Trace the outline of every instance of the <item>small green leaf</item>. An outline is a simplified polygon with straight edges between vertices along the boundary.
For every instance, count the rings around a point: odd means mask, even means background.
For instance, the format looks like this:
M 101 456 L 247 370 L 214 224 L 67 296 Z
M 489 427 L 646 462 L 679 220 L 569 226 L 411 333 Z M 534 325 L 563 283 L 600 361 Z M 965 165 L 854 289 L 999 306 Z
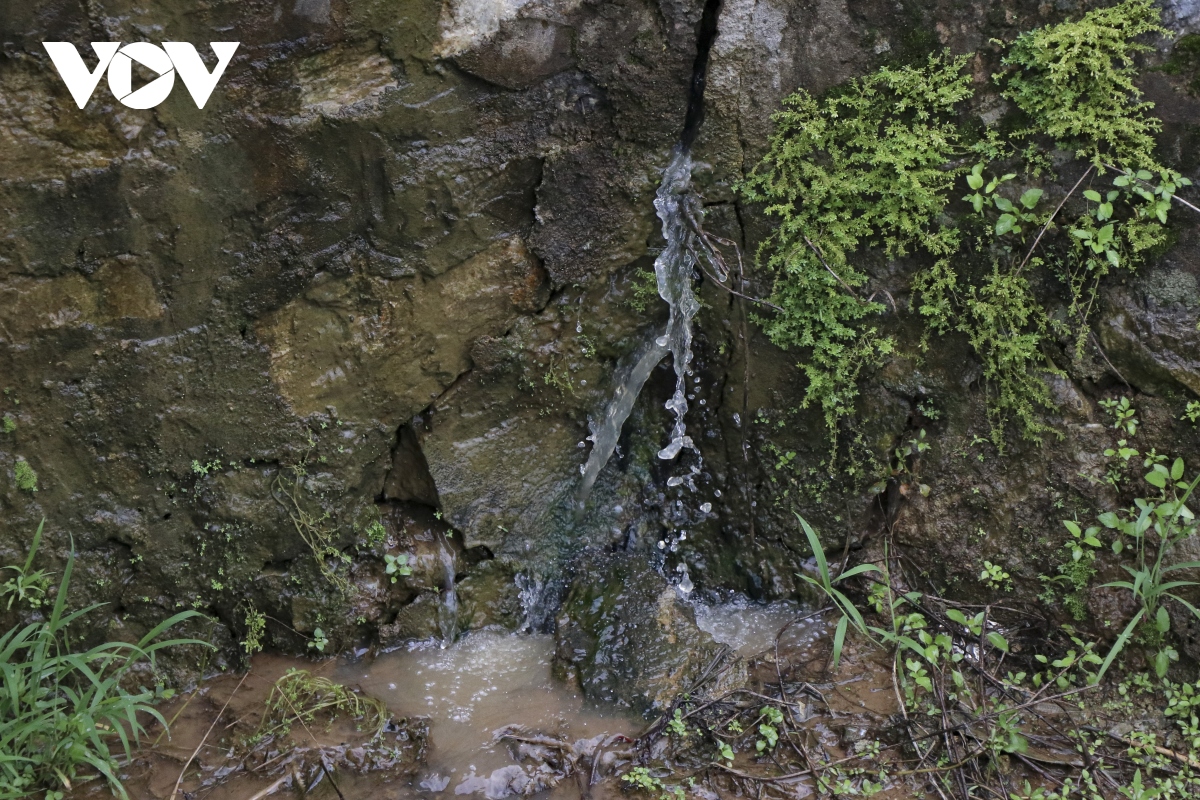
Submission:
M 1093 236 L 1092 232 L 1084 229 L 1072 229 L 1071 234 L 1077 238 L 1084 240 L 1091 240 Z
M 1173 463 L 1169 473 L 1172 480 L 1180 480 L 1183 474 L 1184 468 L 1184 462 L 1182 458 L 1177 458 Z
M 986 637 L 989 642 L 994 647 L 1002 652 L 1007 653 L 1009 652 L 1009 645 L 1005 637 L 995 632 L 989 632 Z
M 1156 614 L 1155 624 L 1159 633 L 1165 633 L 1169 631 L 1170 627 L 1170 617 L 1166 607 L 1160 606 Z
M 1083 192 L 1084 196 L 1090 201 L 1100 203 L 1103 197 L 1097 191 L 1089 189 Z
M 994 204 L 1001 212 L 1010 212 L 1014 209 L 1012 202 L 1005 198 L 1000 196 L 994 197 Z
M 1110 219 L 1113 213 L 1113 208 L 1112 204 L 1108 202 L 1105 202 L 1100 204 L 1097 210 L 1097 219 L 1104 221 Z
M 1003 214 L 998 219 L 996 223 L 995 230 L 996 235 L 1003 235 L 1011 231 L 1014 227 L 1016 220 L 1014 216 L 1010 214 Z
M 1043 194 L 1043 190 L 1038 188 L 1034 188 L 1028 190 L 1021 195 L 1020 202 L 1025 208 L 1031 210 L 1036 206 Z
M 1152 485 L 1160 489 L 1165 487 L 1167 482 L 1167 476 L 1160 472 L 1156 471 L 1152 471 L 1145 476 L 1145 480 Z
M 1082 531 L 1079 525 L 1073 521 L 1069 520 L 1064 520 L 1063 522 L 1064 526 L 1068 529 L 1071 534 L 1077 537 L 1081 535 Z
M 1109 262 L 1115 267 L 1119 267 L 1119 255 L 1115 250 L 1109 249 L 1104 252 Z
M 973 170 L 972 173 L 968 174 L 966 177 L 969 187 L 974 190 L 980 189 L 984 184 L 984 180 L 981 175 Z

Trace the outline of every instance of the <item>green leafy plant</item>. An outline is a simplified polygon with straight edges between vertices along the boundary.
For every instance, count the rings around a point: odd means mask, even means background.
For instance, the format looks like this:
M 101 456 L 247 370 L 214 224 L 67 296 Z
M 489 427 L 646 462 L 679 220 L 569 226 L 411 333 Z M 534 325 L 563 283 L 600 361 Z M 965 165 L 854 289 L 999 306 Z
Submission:
M 1194 425 L 1200 421 L 1200 401 L 1189 401 L 1185 409 L 1184 414 L 1179 418 L 1190 422 Z
M 1041 28 L 1019 36 L 1002 59 L 1008 71 L 1000 77 L 1005 88 L 1004 96 L 1016 104 L 1032 121 L 1038 130 L 1053 138 L 1058 146 L 1100 165 L 1106 158 L 1139 166 L 1153 166 L 1154 134 L 1162 128 L 1158 120 L 1147 114 L 1154 105 L 1140 100 L 1142 92 L 1136 86 L 1135 54 L 1154 49 L 1139 40 L 1147 34 L 1170 35 L 1159 23 L 1159 11 L 1150 0 L 1127 0 L 1114 6 L 1093 10 L 1077 20 Z
M 136 643 L 110 642 L 82 652 L 72 648 L 68 631 L 103 604 L 94 604 L 68 613 L 67 600 L 76 556 L 68 557 L 53 606 L 45 617 L 10 630 L 0 638 L 0 798 L 22 798 L 41 790 L 55 796 L 89 772 L 104 777 L 115 795 L 128 798 L 117 772 L 116 752 L 130 758 L 132 745 L 140 741 L 147 716 L 166 727 L 166 723 L 153 704 L 172 695 L 162 687 L 131 689 L 137 666 L 148 663 L 153 668 L 158 650 L 185 644 L 211 646 L 195 639 L 156 641 L 166 630 L 198 614 L 193 611 L 180 612 L 156 626 Z
M 1006 591 L 1012 591 L 1013 587 L 1010 575 L 999 566 L 988 560 L 983 560 L 983 568 L 979 575 L 979 580 L 993 590 L 997 590 L 1002 589 Z
M 0 574 L 13 572 L 13 576 L 0 585 L 0 599 L 8 597 L 7 610 L 11 610 L 15 603 L 24 605 L 31 609 L 38 609 L 44 604 L 47 590 L 50 584 L 48 576 L 44 570 L 33 570 L 33 562 L 41 541 L 45 521 L 43 520 L 39 524 L 34 535 L 26 561 L 23 566 L 12 565 L 0 568 Z
M 680 737 L 687 737 L 688 731 L 685 723 L 683 719 L 683 713 L 681 709 L 676 708 L 672 717 L 667 723 L 667 727 L 670 732 Z
M 871 324 L 859 325 L 884 310 L 883 304 L 863 298 L 858 291 L 867 284 L 867 275 L 853 264 L 850 256 L 865 246 L 880 246 L 893 258 L 919 248 L 941 258 L 957 249 L 957 233 L 939 221 L 958 171 L 944 167 L 963 147 L 953 119 L 956 105 L 971 94 L 968 77 L 961 72 L 967 58 L 937 55 L 918 67 L 885 68 L 852 82 L 822 101 L 800 89 L 784 101 L 784 109 L 773 116 L 776 127 L 768 153 L 740 188 L 748 199 L 762 203 L 779 224 L 761 250 L 769 269 L 779 274 L 770 301 L 781 310 L 774 317 L 758 319 L 772 340 L 780 346 L 809 349 L 811 356 L 803 365 L 810 384 L 803 404 L 818 403 L 831 430 L 852 409 L 859 372 L 892 351 L 896 343 Z
M 1098 675 L 1102 676 L 1144 622 L 1146 628 L 1143 632 L 1146 643 L 1157 648 L 1153 661 L 1156 673 L 1161 677 L 1178 654 L 1167 642 L 1171 621 L 1166 602 L 1175 602 L 1200 619 L 1200 610 L 1178 594 L 1179 589 L 1200 585 L 1196 582 L 1171 576 L 1177 571 L 1200 568 L 1200 561 L 1174 561 L 1172 557 L 1178 545 L 1196 532 L 1197 522 L 1187 503 L 1200 481 L 1200 474 L 1190 483 L 1183 480 L 1185 465 L 1178 457 L 1169 468 L 1157 462 L 1143 478 L 1159 492 L 1157 497 L 1137 498 L 1132 507 L 1123 512 L 1105 512 L 1099 516 L 1100 524 L 1118 534 L 1113 543 L 1113 551 L 1119 555 L 1128 545 L 1134 550 L 1135 564 L 1122 566 L 1131 580 L 1110 582 L 1103 586 L 1129 590 L 1140 607 L 1128 622 L 1104 660 Z
M 202 463 L 194 458 L 191 463 L 191 468 L 194 473 L 202 476 L 206 476 L 214 472 L 222 470 L 222 462 L 219 460 L 213 460 L 206 463 Z
M 241 645 L 247 657 L 251 656 L 263 649 L 262 643 L 265 632 L 266 614 L 256 609 L 253 603 L 249 603 L 245 610 L 244 615 L 245 634 Z
M 760 737 L 756 742 L 756 751 L 760 753 L 774 749 L 778 742 L 779 736 L 779 727 L 783 722 L 783 716 L 781 711 L 773 706 L 763 706 L 760 717 L 763 721 L 758 728 Z
M 387 532 L 381 521 L 375 520 L 367 528 L 365 532 L 368 543 L 373 548 L 382 545 L 386 540 Z
M 630 295 L 625 302 L 628 307 L 639 313 L 644 313 L 659 300 L 657 277 L 653 269 L 645 268 L 640 268 L 635 273 L 629 284 Z
M 390 582 L 395 584 L 400 576 L 409 576 L 413 573 L 409 555 L 405 554 L 394 555 L 390 554 L 385 554 L 384 558 L 385 562 L 385 574 L 390 575 Z
M 853 623 L 855 629 L 865 634 L 868 628 L 860 612 L 855 605 L 836 585 L 852 577 L 872 572 L 880 572 L 879 568 L 872 564 L 862 564 L 849 569 L 839 574 L 835 579 L 832 575 L 819 538 L 806 520 L 798 514 L 795 514 L 800 523 L 816 561 L 817 578 L 801 573 L 802 580 L 816 588 L 832 602 L 840 615 L 836 625 L 832 645 L 832 665 L 836 668 L 839 663 L 849 625 Z
M 17 487 L 24 491 L 35 493 L 38 491 L 38 476 L 36 472 L 29 464 L 26 460 L 20 458 L 16 460 L 14 467 L 14 476 Z
M 621 780 L 632 787 L 645 791 L 658 794 L 660 800 L 683 800 L 685 794 L 682 786 L 668 787 L 646 767 L 636 766 L 621 776 Z
M 1055 431 L 1043 418 L 1055 405 L 1043 378 L 1060 372 L 1042 351 L 1047 334 L 1074 334 L 1076 358 L 1081 358 L 1100 281 L 1113 269 L 1135 270 L 1148 251 L 1166 242 L 1165 222 L 1175 191 L 1189 181 L 1153 160 L 1153 135 L 1160 127 L 1136 88 L 1134 56 L 1150 47 L 1137 38 L 1163 30 L 1150 0 L 1129 0 L 1076 19 L 1023 34 L 1005 50 L 1003 71 L 992 76 L 993 86 L 1020 109 L 1024 127 L 993 127 L 979 134 L 959 129 L 962 106 L 974 93 L 963 58 L 937 54 L 918 66 L 886 67 L 836 88 L 819 100 L 800 89 L 783 102 L 766 155 L 739 188 L 748 200 L 761 203 L 778 224 L 758 254 L 775 277 L 770 303 L 774 313 L 756 318 L 776 345 L 802 351 L 808 384 L 801 406 L 819 405 L 836 446 L 839 420 L 853 413 L 861 372 L 883 362 L 898 345 L 877 323 L 889 293 L 872 291 L 856 256 L 893 259 L 916 257 L 932 262 L 912 278 L 912 307 L 925 319 L 924 349 L 933 335 L 964 334 L 982 364 L 991 443 L 1002 449 L 1009 422 L 1034 442 Z M 1029 179 L 1036 181 L 1057 147 L 1074 151 L 1083 175 L 1051 208 L 1042 186 L 1022 184 L 1011 166 L 1020 153 Z M 1060 280 L 1068 297 L 1067 317 L 1050 315 L 1030 287 L 1041 274 Z M 949 196 L 961 175 L 978 220 L 952 220 Z M 1111 186 L 1087 184 L 1114 173 Z
M 329 640 L 322 628 L 318 627 L 313 630 L 313 638 L 308 643 L 308 648 L 316 650 L 317 653 L 324 654 L 326 649 L 329 645 Z
M 0 421 L 0 432 L 7 434 L 11 434 L 17 430 L 17 425 L 15 417 L 10 413 L 6 413 Z
M 1107 411 L 1114 421 L 1113 427 L 1123 431 L 1131 437 L 1136 434 L 1139 423 L 1136 416 L 1136 410 L 1131 404 L 1127 397 L 1122 396 L 1119 400 L 1106 399 L 1099 401 L 1099 405 Z

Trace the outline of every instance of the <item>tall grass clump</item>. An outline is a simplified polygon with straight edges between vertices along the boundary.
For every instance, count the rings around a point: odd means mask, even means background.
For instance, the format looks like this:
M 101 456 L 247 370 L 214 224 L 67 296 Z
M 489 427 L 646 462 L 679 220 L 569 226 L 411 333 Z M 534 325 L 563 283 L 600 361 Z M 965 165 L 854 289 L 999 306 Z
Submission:
M 127 760 L 151 719 L 167 727 L 153 703 L 172 694 L 160 687 L 130 689 L 135 682 L 133 670 L 144 663 L 153 667 L 157 651 L 179 644 L 207 644 L 193 639 L 156 640 L 168 629 L 198 614 L 194 611 L 181 612 L 160 623 L 137 643 L 109 642 L 81 652 L 74 647 L 68 630 L 104 604 L 93 604 L 68 613 L 66 606 L 74 559 L 73 551 L 65 566 L 54 603 L 47 616 L 12 628 L 0 637 L 0 800 L 15 800 L 44 792 L 47 800 L 59 800 L 78 780 L 102 776 L 116 796 L 128 798 L 117 774 L 119 754 Z M 6 566 L 5 572 L 26 573 L 40 542 L 42 526 L 38 528 L 25 569 Z

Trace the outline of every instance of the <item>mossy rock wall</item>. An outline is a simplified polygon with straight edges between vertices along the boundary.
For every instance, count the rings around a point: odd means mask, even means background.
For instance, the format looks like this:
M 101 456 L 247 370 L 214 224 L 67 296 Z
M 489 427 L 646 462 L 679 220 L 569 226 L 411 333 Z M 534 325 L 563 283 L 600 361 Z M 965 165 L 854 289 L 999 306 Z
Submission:
M 1194 223 L 1174 224 L 1175 247 L 1137 278 L 1106 288 L 1094 329 L 1107 354 L 1055 381 L 1057 439 L 1038 447 L 1015 438 L 1004 456 L 971 442 L 986 431 L 984 400 L 969 350 L 951 337 L 921 361 L 905 351 L 864 380 L 855 427 L 879 460 L 923 427 L 932 445 L 920 464 L 929 497 L 872 494 L 869 481 L 831 466 L 820 415 L 792 412 L 804 392 L 797 354 L 775 349 L 732 297 L 702 280 L 690 429 L 705 463 L 695 493 L 666 485 L 674 467 L 654 457 L 668 431 L 669 363 L 655 373 L 584 513 L 572 506 L 589 425 L 610 396 L 612 371 L 667 314 L 661 303 L 634 311 L 632 286 L 662 245 L 653 194 L 686 117 L 703 3 L 645 0 L 534 3 L 314 2 L 125 2 L 7 4 L 0 18 L 0 412 L 13 421 L 0 436 L 0 563 L 19 563 L 40 518 L 48 519 L 44 561 L 61 566 L 72 536 L 80 564 L 76 600 L 106 601 L 107 630 L 132 638 L 180 606 L 203 609 L 231 661 L 248 605 L 269 613 L 268 643 L 297 651 L 319 625 L 339 648 L 425 632 L 437 576 L 430 543 L 448 534 L 472 625 L 551 625 L 577 552 L 655 549 L 664 535 L 689 534 L 664 556 L 668 574 L 685 561 L 701 593 L 727 587 L 765 598 L 800 594 L 796 573 L 810 554 L 792 512 L 805 513 L 833 548 L 869 543 L 888 529 L 936 585 L 978 595 L 978 561 L 1001 559 L 1024 593 L 1055 563 L 1064 513 L 1105 508 L 1120 497 L 1084 479 L 1112 434 L 1098 399 L 1128 394 L 1144 419 L 1137 445 L 1200 460 L 1196 429 L 1178 416 L 1200 388 L 1200 335 L 1195 332 L 1200 245 Z M 709 228 L 752 253 L 771 222 L 731 189 L 764 152 L 773 109 L 798 86 L 816 94 L 888 61 L 910 59 L 942 47 L 980 54 L 970 68 L 982 74 L 995 66 L 988 42 L 1089 9 L 1093 4 L 724 1 L 708 66 L 706 116 L 695 145 Z M 238 54 L 203 112 L 179 89 L 154 111 L 124 109 L 101 87 L 83 112 L 73 104 L 39 43 L 240 39 Z M 1200 101 L 1185 91 L 1188 75 L 1148 72 L 1144 86 L 1166 121 L 1161 151 L 1195 179 Z M 912 265 L 878 263 L 872 278 L 896 298 L 895 331 L 914 341 L 906 287 Z M 338 568 L 362 590 L 348 597 L 322 573 L 303 532 L 314 527 L 353 563 Z M 429 576 L 389 582 L 383 552 L 425 554 Z M 1167 18 L 1180 31 L 1200 26 L 1194 5 L 1173 1 Z M 748 288 L 765 296 L 770 280 L 747 257 Z M 21 461 L 37 472 L 36 493 L 17 484 Z M 937 421 L 922 415 L 918 402 L 941 410 Z M 384 538 L 367 534 L 382 519 Z

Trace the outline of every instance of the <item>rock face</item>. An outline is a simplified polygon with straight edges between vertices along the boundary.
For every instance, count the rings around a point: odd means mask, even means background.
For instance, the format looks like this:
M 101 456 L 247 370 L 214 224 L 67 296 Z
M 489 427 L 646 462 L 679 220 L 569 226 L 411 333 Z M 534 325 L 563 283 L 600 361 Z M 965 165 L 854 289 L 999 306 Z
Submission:
M 660 709 L 699 680 L 721 651 L 708 634 L 698 628 L 691 608 L 641 554 L 624 554 L 613 557 L 598 557 L 577 573 L 558 620 L 558 640 L 555 664 L 557 673 L 577 681 L 589 698 L 628 706 L 640 712 Z
M 449 0 L 443 3 L 321 0 L 184 3 L 48 2 L 0 8 L 0 417 L 0 563 L 19 563 L 40 518 L 47 518 L 46 562 L 62 561 L 72 536 L 80 554 L 79 597 L 110 603 L 110 635 L 137 636 L 182 604 L 206 610 L 229 660 L 252 609 L 268 613 L 271 645 L 303 650 L 303 635 L 320 626 L 338 646 L 433 635 L 446 574 L 437 541 L 448 542 L 460 593 L 459 628 L 561 624 L 562 661 L 590 693 L 642 707 L 695 671 L 675 658 L 683 648 L 709 649 L 646 556 L 670 532 L 657 567 L 686 563 L 700 590 L 730 587 L 762 598 L 796 594 L 807 547 L 791 513 L 800 509 L 837 548 L 892 531 L 939 588 L 977 594 L 980 561 L 1000 559 L 1024 592 L 1055 569 L 1062 517 L 1118 503 L 1098 455 L 1114 438 L 1098 399 L 1127 393 L 1144 419 L 1137 446 L 1197 458 L 1200 442 L 1181 409 L 1200 392 L 1198 229 L 1175 222 L 1176 247 L 1140 277 L 1105 288 L 1095 330 L 1104 352 L 1076 366 L 1056 350 L 1059 443 L 1043 448 L 1017 442 L 1004 457 L 976 443 L 987 424 L 978 372 L 964 343 L 951 341 L 922 361 L 909 349 L 864 382 L 857 433 L 879 457 L 926 429 L 932 446 L 918 465 L 932 495 L 875 494 L 830 468 L 821 420 L 791 413 L 803 388 L 798 359 L 769 345 L 739 302 L 702 279 L 688 427 L 704 458 L 696 493 L 667 483 L 680 470 L 654 457 L 668 433 L 669 363 L 652 377 L 585 509 L 575 494 L 592 418 L 608 401 L 614 367 L 666 319 L 663 303 L 636 299 L 661 241 L 652 197 L 688 113 L 704 4 L 699 0 Z M 762 153 L 778 101 L 800 85 L 817 93 L 882 64 L 944 47 L 964 53 L 1063 15 L 1048 4 L 723 0 L 707 65 L 706 112 L 694 146 L 709 229 L 752 253 L 768 228 L 760 209 L 743 206 L 732 188 Z M 242 44 L 203 111 L 180 89 L 154 110 L 126 109 L 101 85 L 83 111 L 72 102 L 40 42 L 232 40 Z M 1164 111 L 1163 149 L 1194 175 L 1199 104 L 1169 75 L 1151 75 L 1146 90 Z M 893 324 L 916 342 L 900 266 L 884 264 L 873 278 L 900 300 Z M 392 584 L 383 556 L 410 553 L 419 568 Z M 1200 26 L 1193 3 L 1168 4 L 1179 30 Z M 748 286 L 765 295 L 769 283 L 747 257 Z M 36 471 L 36 491 L 16 479 L 20 462 Z M 610 622 L 629 632 L 617 645 L 600 634 Z M 631 553 L 566 567 L 609 550 Z

